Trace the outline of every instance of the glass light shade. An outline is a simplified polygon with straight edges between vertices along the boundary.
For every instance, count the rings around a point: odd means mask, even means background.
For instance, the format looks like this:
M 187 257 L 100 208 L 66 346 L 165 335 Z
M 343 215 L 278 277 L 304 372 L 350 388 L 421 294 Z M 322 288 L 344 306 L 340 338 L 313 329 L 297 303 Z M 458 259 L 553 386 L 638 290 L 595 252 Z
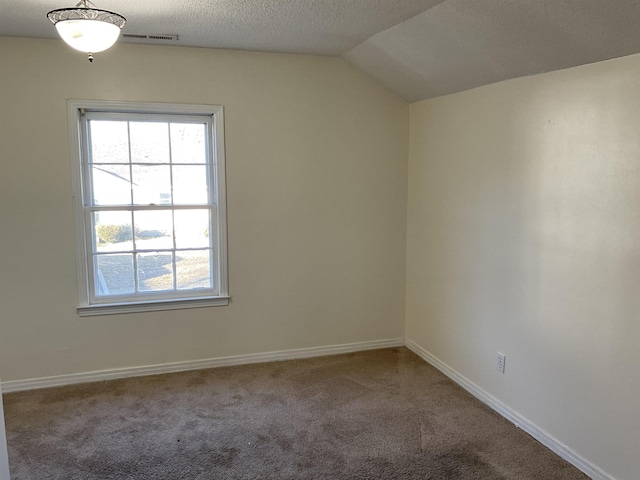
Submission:
M 55 26 L 60 36 L 68 45 L 77 50 L 89 53 L 95 53 L 103 51 L 114 45 L 118 38 L 120 33 L 120 27 L 114 24 L 99 20 L 85 19 L 72 19 L 57 22 Z
M 48 13 L 47 17 L 55 26 L 62 39 L 73 48 L 88 53 L 88 61 L 93 62 L 93 53 L 104 51 L 113 45 L 118 39 L 120 29 L 126 24 L 126 19 L 121 15 L 114 12 L 88 7 L 88 4 L 94 5 L 88 0 L 82 0 L 73 8 L 65 8 L 53 10 Z

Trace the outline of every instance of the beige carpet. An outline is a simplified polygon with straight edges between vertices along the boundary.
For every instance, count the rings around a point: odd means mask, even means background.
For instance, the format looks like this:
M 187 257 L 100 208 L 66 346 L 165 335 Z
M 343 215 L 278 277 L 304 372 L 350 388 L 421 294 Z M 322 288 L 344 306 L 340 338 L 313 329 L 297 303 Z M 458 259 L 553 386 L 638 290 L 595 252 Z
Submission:
M 12 480 L 79 479 L 116 479 L 193 480 L 234 479 L 504 479 L 585 480 L 586 476 L 489 409 L 409 351 L 398 348 L 311 359 L 188 372 L 8 394 L 4 396 Z

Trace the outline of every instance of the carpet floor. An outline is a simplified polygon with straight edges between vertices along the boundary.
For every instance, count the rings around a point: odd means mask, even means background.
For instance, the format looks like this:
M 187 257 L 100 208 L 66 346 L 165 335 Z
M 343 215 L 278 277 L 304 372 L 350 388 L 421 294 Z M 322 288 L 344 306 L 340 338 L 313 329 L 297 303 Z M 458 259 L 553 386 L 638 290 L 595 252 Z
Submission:
M 6 394 L 4 398 L 12 480 L 139 479 L 168 480 L 261 479 L 405 479 L 586 480 L 586 476 L 481 403 L 404 347 L 309 359 L 239 366 L 127 379 Z

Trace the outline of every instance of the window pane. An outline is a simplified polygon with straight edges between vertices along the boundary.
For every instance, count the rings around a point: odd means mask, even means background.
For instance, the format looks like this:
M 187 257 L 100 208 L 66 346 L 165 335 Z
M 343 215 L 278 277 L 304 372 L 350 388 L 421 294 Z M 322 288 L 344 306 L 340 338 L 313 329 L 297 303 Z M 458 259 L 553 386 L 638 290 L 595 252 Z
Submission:
M 139 291 L 152 291 L 173 290 L 173 254 L 170 252 L 152 252 L 148 253 L 141 253 L 137 255 L 138 269 L 138 283 Z
M 151 204 L 162 205 L 166 205 L 171 203 L 171 189 L 170 166 L 149 166 L 133 165 L 132 167 L 133 179 L 132 177 L 134 204 L 140 205 L 147 205 Z
M 87 242 L 78 246 L 78 261 L 85 275 L 80 287 L 81 307 L 92 313 L 100 311 L 92 305 L 105 305 L 112 301 L 124 305 L 141 305 L 156 298 L 184 300 L 206 294 L 227 293 L 226 278 L 218 278 L 218 272 L 227 270 L 226 260 L 220 252 L 226 252 L 226 225 L 219 224 L 217 201 L 224 208 L 224 197 L 217 198 L 217 175 L 224 172 L 224 152 L 216 149 L 216 125 L 223 126 L 222 108 L 212 107 L 208 114 L 200 107 L 184 106 L 184 115 L 173 112 L 162 112 L 162 106 L 131 103 L 130 107 L 120 108 L 111 103 L 91 102 L 88 106 L 73 100 L 74 115 L 80 124 L 77 149 L 81 157 L 74 167 L 74 188 L 85 193 L 76 199 L 77 224 Z
M 93 191 L 93 205 L 122 205 L 131 203 L 131 193 L 130 170 L 128 165 L 103 165 L 94 165 L 92 169 Z
M 169 163 L 169 132 L 167 123 L 157 122 L 130 122 L 131 154 L 131 163 Z
M 180 251 L 176 253 L 176 281 L 178 289 L 212 288 L 210 250 L 197 250 L 195 251 Z
M 208 191 L 207 166 L 173 166 L 173 198 L 174 204 L 204 204 L 208 203 Z
M 95 284 L 96 296 L 114 295 L 129 294 L 134 293 L 133 258 L 133 254 L 116 254 L 112 255 L 96 255 L 94 265 L 95 273 Z
M 135 211 L 134 216 L 136 247 L 137 250 L 144 250 L 167 249 L 173 248 L 173 220 L 171 211 Z
M 129 149 L 127 125 L 127 121 L 113 121 L 91 120 L 89 123 L 89 130 L 91 141 L 91 161 L 94 163 L 129 163 Z
M 174 213 L 176 244 L 177 248 L 195 248 L 210 247 L 209 214 L 209 210 L 199 209 L 197 210 L 176 210 Z
M 172 163 L 206 163 L 205 124 L 184 124 L 172 123 L 170 126 L 172 159 Z
M 131 213 L 128 211 L 93 212 L 93 219 L 95 235 L 95 250 L 100 253 L 103 252 L 128 251 L 133 249 L 132 234 Z

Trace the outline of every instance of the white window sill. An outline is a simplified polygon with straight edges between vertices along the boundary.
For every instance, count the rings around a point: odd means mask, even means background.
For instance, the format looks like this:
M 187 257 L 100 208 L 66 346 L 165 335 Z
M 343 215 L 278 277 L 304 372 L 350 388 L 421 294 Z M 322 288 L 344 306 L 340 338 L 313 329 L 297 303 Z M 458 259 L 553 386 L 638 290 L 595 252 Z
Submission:
M 82 317 L 104 315 L 121 314 L 143 312 L 197 308 L 216 306 L 227 306 L 230 300 L 230 296 L 219 296 L 215 297 L 204 297 L 174 300 L 161 300 L 137 302 L 103 304 L 99 304 L 87 306 L 81 306 L 77 307 L 77 313 Z

